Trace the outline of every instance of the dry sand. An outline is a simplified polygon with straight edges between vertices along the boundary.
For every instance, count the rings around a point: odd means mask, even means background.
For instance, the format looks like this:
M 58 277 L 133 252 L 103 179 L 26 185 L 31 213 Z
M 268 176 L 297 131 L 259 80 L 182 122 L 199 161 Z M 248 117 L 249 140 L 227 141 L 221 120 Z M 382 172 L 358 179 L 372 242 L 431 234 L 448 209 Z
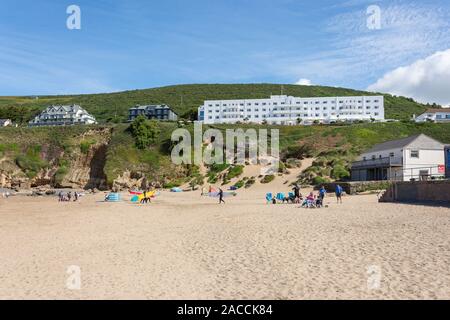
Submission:
M 328 209 L 299 209 L 297 205 L 266 205 L 264 199 L 265 191 L 289 191 L 282 177 L 268 187 L 258 184 L 249 190 L 239 191 L 237 197 L 226 199 L 226 205 L 219 206 L 216 199 L 200 196 L 199 192 L 176 194 L 164 192 L 149 206 L 126 203 L 101 203 L 103 195 L 85 197 L 78 203 L 58 203 L 55 198 L 14 197 L 0 200 L 0 298 L 89 299 L 373 299 L 450 299 L 450 208 L 394 204 L 378 204 L 376 195 L 345 197 L 343 205 L 337 205 L 332 197 L 327 199 Z M 70 290 L 66 287 L 67 269 L 71 264 L 81 268 L 81 290 Z M 374 270 L 382 273 L 378 277 Z

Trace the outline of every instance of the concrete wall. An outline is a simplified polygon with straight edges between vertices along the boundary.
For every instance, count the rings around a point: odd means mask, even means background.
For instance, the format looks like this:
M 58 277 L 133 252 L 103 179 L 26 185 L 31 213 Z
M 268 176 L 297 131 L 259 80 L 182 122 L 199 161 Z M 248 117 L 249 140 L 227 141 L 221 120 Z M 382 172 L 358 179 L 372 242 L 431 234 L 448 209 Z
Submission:
M 444 180 L 440 181 L 430 181 L 408 182 L 400 182 L 394 183 L 391 187 L 380 200 L 380 202 L 418 202 L 416 203 L 425 202 L 444 202 L 450 204 L 450 180 Z

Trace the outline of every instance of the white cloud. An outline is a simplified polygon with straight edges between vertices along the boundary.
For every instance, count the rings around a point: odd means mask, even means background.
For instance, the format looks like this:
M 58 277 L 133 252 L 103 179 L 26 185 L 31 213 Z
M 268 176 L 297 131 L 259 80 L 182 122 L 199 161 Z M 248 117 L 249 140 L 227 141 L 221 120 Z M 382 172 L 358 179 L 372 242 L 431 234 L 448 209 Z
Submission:
M 348 0 L 345 5 L 350 8 L 330 17 L 324 25 L 319 24 L 319 28 L 324 28 L 324 35 L 328 42 L 327 48 L 310 54 L 298 55 L 294 52 L 275 57 L 269 60 L 275 72 L 291 77 L 298 77 L 313 78 L 318 83 L 326 85 L 341 86 L 357 88 L 365 88 L 385 73 L 402 65 L 410 64 L 422 57 L 426 57 L 438 51 L 448 49 L 450 41 L 450 12 L 446 6 L 415 1 L 397 0 L 386 0 L 377 2 L 381 9 L 381 30 L 372 30 L 367 27 L 367 7 L 370 2 L 363 0 Z
M 368 87 L 368 91 L 382 92 L 411 97 L 420 102 L 427 103 L 438 103 L 444 105 L 450 105 L 450 49 L 438 52 L 424 59 L 419 60 L 407 66 L 401 67 L 389 72 L 376 82 Z
M 301 79 L 295 83 L 296 85 L 311 86 L 312 84 L 311 80 L 302 78 L 303 79 Z

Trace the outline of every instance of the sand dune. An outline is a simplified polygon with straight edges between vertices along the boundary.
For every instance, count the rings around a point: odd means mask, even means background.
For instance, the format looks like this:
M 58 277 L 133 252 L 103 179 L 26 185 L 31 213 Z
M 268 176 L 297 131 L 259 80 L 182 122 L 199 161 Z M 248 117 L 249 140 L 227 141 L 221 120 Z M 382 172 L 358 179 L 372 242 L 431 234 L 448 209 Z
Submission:
M 336 205 L 333 198 L 326 199 L 330 208 L 318 210 L 299 209 L 294 205 L 265 205 L 264 193 L 267 186 L 258 185 L 249 190 L 239 191 L 238 197 L 226 199 L 227 205 L 216 205 L 216 199 L 201 197 L 198 192 L 177 194 L 163 192 L 151 205 L 141 206 L 128 203 L 101 203 L 102 195 L 84 197 L 80 203 L 59 203 L 53 198 L 14 197 L 0 200 L 0 298 L 25 299 L 83 298 L 192 299 L 376 299 L 450 299 L 450 209 L 445 208 L 390 204 L 378 204 L 375 195 L 345 197 L 343 205 Z M 81 271 L 81 290 L 69 290 L 65 284 L 69 276 L 66 272 L 70 265 L 79 266 Z M 271 191 L 289 191 L 280 178 L 278 182 L 270 186 Z M 373 270 L 381 272 L 380 276 L 372 274 Z

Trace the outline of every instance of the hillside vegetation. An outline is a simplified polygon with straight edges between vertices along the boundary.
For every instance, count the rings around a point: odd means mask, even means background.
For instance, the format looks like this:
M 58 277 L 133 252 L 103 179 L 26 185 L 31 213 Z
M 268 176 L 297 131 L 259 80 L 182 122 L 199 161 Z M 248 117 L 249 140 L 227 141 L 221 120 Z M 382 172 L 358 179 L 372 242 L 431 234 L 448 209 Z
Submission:
M 58 186 L 70 178 L 81 176 L 77 167 L 86 166 L 87 173 L 90 165 L 95 172 L 95 177 L 86 177 L 102 179 L 110 189 L 126 171 L 134 179 L 142 179 L 166 187 L 178 186 L 189 183 L 193 186 L 202 184 L 204 178 L 211 183 L 225 183 L 234 178 L 238 178 L 243 171 L 241 166 L 215 165 L 208 167 L 205 178 L 201 175 L 198 167 L 191 165 L 176 166 L 171 162 L 170 153 L 174 144 L 170 141 L 172 131 L 179 126 L 175 123 L 158 123 L 148 121 L 143 127 L 147 129 L 137 130 L 127 124 L 63 127 L 35 128 L 0 128 L 0 174 L 4 177 L 22 179 L 28 179 L 32 185 L 47 184 Z M 318 184 L 331 180 L 346 180 L 349 175 L 349 165 L 361 152 L 377 143 L 421 133 L 426 134 L 444 143 L 450 144 L 450 124 L 416 123 L 404 121 L 392 123 L 371 123 L 335 126 L 304 126 L 286 127 L 248 125 L 238 126 L 245 129 L 280 129 L 280 145 L 283 170 L 289 170 L 290 162 L 313 156 L 317 161 L 298 179 L 304 184 Z M 221 130 L 239 128 L 237 126 L 205 126 L 204 130 L 212 128 Z M 142 135 L 147 136 L 149 129 L 152 137 L 142 146 Z M 218 175 L 222 173 L 223 177 L 219 180 Z M 192 124 L 187 129 L 192 132 Z M 87 186 L 81 182 L 79 186 Z
M 280 94 L 282 86 L 277 84 L 195 84 L 193 85 L 179 85 L 148 89 L 128 91 L 113 93 L 57 96 L 21 97 L 0 97 L 0 118 L 9 118 L 18 123 L 25 123 L 47 106 L 61 104 L 79 104 L 95 116 L 100 123 L 113 122 L 117 123 L 126 121 L 129 108 L 137 104 L 169 104 L 182 118 L 195 120 L 198 107 L 203 104 L 204 100 L 221 99 L 238 99 L 267 98 L 272 94 Z M 283 85 L 283 94 L 301 97 L 334 96 L 369 95 L 373 93 L 342 88 L 317 86 Z M 419 114 L 426 110 L 426 106 L 418 103 L 409 98 L 385 95 L 385 101 L 386 117 L 399 120 L 410 119 L 413 114 Z

